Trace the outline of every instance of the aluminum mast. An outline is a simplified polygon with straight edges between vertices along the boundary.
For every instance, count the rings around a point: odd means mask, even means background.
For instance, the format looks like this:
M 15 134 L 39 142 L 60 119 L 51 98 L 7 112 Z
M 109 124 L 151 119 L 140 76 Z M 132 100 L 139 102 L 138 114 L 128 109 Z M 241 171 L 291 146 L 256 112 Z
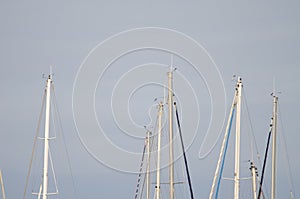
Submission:
M 172 74 L 173 76 L 172 65 L 168 74 L 168 101 L 169 119 L 169 165 L 170 163 L 169 170 L 169 175 L 170 191 L 169 196 L 170 194 L 170 199 L 174 199 L 174 174 L 173 155 L 173 97 L 172 78 L 173 80 Z
M 237 111 L 236 116 L 236 134 L 235 153 L 235 162 L 234 181 L 234 199 L 239 199 L 239 195 L 240 177 L 240 136 L 240 126 L 241 108 L 241 98 L 242 84 L 241 79 L 242 78 L 238 77 L 237 90 L 237 98 L 236 107 Z
M 149 131 L 147 131 L 147 162 L 146 177 L 146 199 L 150 199 L 150 174 L 149 176 L 150 170 L 150 136 L 151 132 Z
M 0 168 L 0 180 L 2 192 L 2 198 L 5 199 L 6 199 L 5 191 L 4 188 L 4 184 L 2 176 L 2 172 Z
M 277 114 L 278 98 L 275 94 L 275 92 L 272 94 L 273 98 L 273 113 L 272 136 L 272 173 L 271 171 L 272 175 L 271 194 L 271 199 L 275 199 L 276 189 L 276 146 L 277 122 Z
M 157 158 L 157 171 L 156 194 L 156 199 L 160 199 L 160 164 L 161 142 L 162 125 L 162 117 L 163 105 L 161 101 L 159 104 L 158 122 L 158 139 L 157 143 L 158 147 L 157 152 L 158 153 Z
M 48 77 L 47 81 L 46 92 L 46 106 L 45 121 L 45 125 L 44 148 L 44 157 L 43 176 L 43 190 L 42 197 L 43 199 L 47 199 L 48 185 L 48 169 L 49 163 L 48 165 L 49 155 L 49 139 L 50 121 L 50 104 L 51 96 L 50 98 L 51 90 L 52 78 L 51 73 Z

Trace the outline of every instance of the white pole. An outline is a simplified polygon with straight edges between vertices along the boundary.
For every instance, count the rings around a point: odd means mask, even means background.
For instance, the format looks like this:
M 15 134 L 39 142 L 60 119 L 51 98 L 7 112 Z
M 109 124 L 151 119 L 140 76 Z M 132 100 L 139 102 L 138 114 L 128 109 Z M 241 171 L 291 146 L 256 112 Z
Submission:
M 251 166 L 250 169 L 251 167 L 252 177 L 252 185 L 253 195 L 253 199 L 256 199 L 256 193 L 257 195 L 256 191 L 257 193 L 256 186 L 256 167 L 255 167 L 253 162 L 251 162 Z
M 271 188 L 271 199 L 275 199 L 276 189 L 276 144 L 277 120 L 277 111 L 278 97 L 274 95 L 276 94 L 274 92 L 273 95 L 273 116 L 272 133 L 272 169 L 271 173 L 272 177 Z
M 240 131 L 240 126 L 241 108 L 241 100 L 242 84 L 241 79 L 242 78 L 238 77 L 237 90 L 237 102 L 236 109 L 237 107 L 236 120 L 236 134 L 235 153 L 235 162 L 234 181 L 234 199 L 239 199 L 239 188 L 240 176 L 239 178 L 240 172 Z
M 156 193 L 156 199 L 160 199 L 160 159 L 161 141 L 162 125 L 162 115 L 163 105 L 160 101 L 159 107 L 158 120 L 158 139 L 157 146 L 158 144 L 157 154 L 158 152 L 157 159 L 157 172 Z
M 49 150 L 49 137 L 50 119 L 50 106 L 51 82 L 52 84 L 51 74 L 50 74 L 47 80 L 46 93 L 47 91 L 46 98 L 46 110 L 45 121 L 45 125 L 44 150 L 44 157 L 43 176 L 43 195 L 42 193 L 43 199 L 47 199 L 48 185 L 48 168 Z
M 4 186 L 2 175 L 2 172 L 0 168 L 0 179 L 2 191 L 2 195 L 3 199 L 6 199 L 5 191 Z
M 213 180 L 212 187 L 211 185 L 211 190 L 209 195 L 209 199 L 212 199 L 216 183 L 218 175 L 220 171 L 221 162 L 223 155 L 226 142 L 227 138 L 229 133 L 230 121 L 232 117 L 234 108 L 235 108 L 236 104 L 237 91 L 236 89 L 234 97 L 230 111 L 230 112 L 228 120 L 224 137 L 221 148 L 219 155 L 219 157 L 215 173 Z
M 172 77 L 173 70 L 171 66 L 170 72 L 169 70 L 168 75 L 168 101 L 169 119 L 169 165 L 170 163 L 169 171 L 169 175 L 170 191 L 169 196 L 170 194 L 170 199 L 174 199 L 174 173 L 173 154 L 173 98 Z
M 41 183 L 38 194 L 38 199 L 40 199 L 41 194 L 42 190 L 42 185 Z
M 149 174 L 150 170 L 150 131 L 147 131 L 147 162 L 146 177 L 146 199 L 150 199 L 150 178 Z

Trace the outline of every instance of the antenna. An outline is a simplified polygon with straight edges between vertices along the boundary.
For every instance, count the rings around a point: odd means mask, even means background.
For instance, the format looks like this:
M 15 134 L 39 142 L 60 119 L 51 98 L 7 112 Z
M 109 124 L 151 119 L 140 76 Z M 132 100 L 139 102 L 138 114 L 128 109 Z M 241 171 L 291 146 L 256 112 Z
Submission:
M 49 66 L 50 70 L 50 74 L 52 74 L 52 65 Z
M 53 74 L 52 69 L 53 68 L 51 64 L 49 67 L 49 78 L 52 78 Z
M 276 79 L 274 75 L 273 80 L 273 89 L 271 90 L 273 90 L 271 94 L 272 97 L 277 97 L 277 94 L 281 94 L 283 92 L 277 91 L 276 90 Z
M 276 96 L 276 79 L 274 75 L 273 80 L 273 90 L 272 88 L 273 91 L 271 95 L 274 96 Z
M 173 69 L 174 57 L 174 56 L 175 55 L 171 54 L 171 58 L 170 71 L 174 70 Z

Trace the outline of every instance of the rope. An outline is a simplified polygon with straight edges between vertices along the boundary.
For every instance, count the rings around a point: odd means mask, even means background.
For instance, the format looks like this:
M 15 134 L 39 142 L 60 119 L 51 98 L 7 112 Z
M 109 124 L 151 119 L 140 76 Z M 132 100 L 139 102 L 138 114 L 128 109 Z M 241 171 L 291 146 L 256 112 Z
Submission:
M 257 199 L 260 199 L 260 197 L 262 190 L 262 186 L 264 177 L 264 173 L 266 164 L 267 157 L 269 146 L 271 135 L 272 130 L 273 129 L 271 129 L 268 135 L 267 145 L 266 148 L 264 160 L 262 171 L 262 175 L 261 178 L 259 191 Z M 272 128 L 272 126 L 270 127 Z
M 147 163 L 146 168 L 149 164 L 150 166 L 150 160 L 152 151 L 152 147 L 153 139 L 155 137 L 150 136 L 148 140 L 148 137 L 146 137 L 146 141 L 149 142 L 145 144 L 149 144 L 149 161 L 147 158 Z M 144 178 L 142 186 L 140 193 L 140 197 L 138 198 L 142 199 L 143 198 L 143 194 L 142 196 L 146 182 L 146 178 L 144 175 Z M 151 132 L 150 131 L 146 133 L 150 133 L 151 136 Z M 149 179 L 150 181 L 150 177 L 149 175 Z M 150 174 L 150 169 L 149 172 Z M 145 153 L 147 153 L 146 151 Z
M 227 136 L 225 145 L 224 152 L 222 159 L 221 167 L 220 169 L 220 173 L 218 179 L 216 191 L 215 198 L 217 199 L 218 197 L 220 184 L 223 171 L 225 160 L 226 155 L 228 146 L 229 139 L 231 130 L 232 122 L 234 114 L 235 108 L 234 110 L 233 108 L 232 113 L 230 120 L 227 134 L 229 135 Z
M 262 165 L 261 158 L 258 148 L 258 146 L 256 140 L 251 119 L 248 105 L 247 100 L 246 94 L 245 90 L 242 90 L 243 94 L 245 97 L 243 98 L 246 109 L 246 111 L 250 127 L 251 136 L 247 130 L 249 136 L 249 140 L 251 141 L 250 149 L 251 151 L 251 158 L 250 163 L 252 163 L 253 165 L 251 166 L 254 166 L 254 161 L 255 162 L 253 155 L 254 155 L 254 150 L 253 143 L 255 144 L 256 156 L 257 160 L 259 165 Z M 259 177 L 257 172 L 257 178 L 259 183 L 261 183 Z M 261 193 L 263 198 L 265 198 L 263 191 Z M 255 165 L 256 170 L 258 169 Z M 264 188 L 262 187 L 261 187 L 262 189 Z M 252 140 L 251 137 L 252 135 Z M 260 167 L 259 169 L 261 169 Z
M 253 129 L 253 127 L 251 119 L 249 110 L 247 101 L 246 92 L 243 90 L 242 89 L 243 94 L 245 97 L 243 98 L 245 102 L 246 109 L 247 115 L 249 119 L 250 130 L 252 134 L 253 138 L 254 139 L 252 140 L 251 138 L 251 148 L 252 154 L 253 156 L 253 140 L 255 145 L 256 152 L 257 158 L 259 162 L 260 165 L 261 163 L 261 161 L 259 152 L 258 147 L 255 136 Z M 252 157 L 252 161 L 254 161 L 254 158 Z
M 63 130 L 61 119 L 60 113 L 58 108 L 56 94 L 55 95 L 54 85 L 52 85 L 53 92 L 54 102 L 54 109 L 56 110 L 55 112 L 57 116 L 59 124 L 60 131 L 62 136 L 63 143 L 65 146 L 65 150 L 67 158 L 68 166 L 70 173 L 71 177 L 72 185 L 74 191 L 74 195 L 75 199 L 77 199 L 78 198 L 76 189 L 75 184 L 74 176 L 72 170 L 70 158 L 69 152 L 67 148 L 66 140 L 64 135 Z
M 143 152 L 141 161 L 139 173 L 137 181 L 136 191 L 135 192 L 135 197 L 133 198 L 137 199 L 138 197 L 139 190 L 141 178 L 143 166 L 145 153 L 147 143 L 146 140 L 143 148 Z
M 42 100 L 42 104 L 40 113 L 38 121 L 38 124 L 36 129 L 36 133 L 34 139 L 33 147 L 32 149 L 30 162 L 28 170 L 26 179 L 25 188 L 23 194 L 23 199 L 27 198 L 26 197 L 27 190 L 29 181 L 29 179 L 31 172 L 32 165 L 35 151 L 38 136 L 41 122 L 43 110 L 45 103 L 46 90 L 45 88 L 44 93 Z
M 186 171 L 188 180 L 189 187 L 191 199 L 195 199 L 194 198 L 192 187 L 191 178 L 189 172 L 188 164 L 187 160 L 184 146 L 182 133 L 181 128 L 181 126 L 179 120 L 178 112 L 176 104 L 176 102 L 174 102 L 175 109 L 177 122 L 179 132 L 181 143 L 183 154 L 185 166 Z
M 55 173 L 54 168 L 52 157 L 51 153 L 50 149 L 51 150 L 49 146 L 49 156 L 51 167 L 53 177 L 55 188 L 55 192 L 56 190 L 55 194 L 59 193 L 58 192 L 58 189 L 56 177 Z
M 287 148 L 286 140 L 284 132 L 285 132 L 283 126 L 284 128 L 283 123 L 281 117 L 279 117 L 280 125 L 282 129 L 282 133 L 280 133 L 282 139 L 279 140 L 283 140 L 284 150 L 285 154 L 284 158 L 285 157 L 287 174 L 289 182 L 290 190 L 289 189 L 290 193 L 290 196 L 292 199 L 296 197 L 295 196 L 293 180 L 291 173 L 290 161 Z M 279 115 L 281 115 L 281 111 L 280 110 L 278 105 Z
M 145 177 L 143 181 L 143 187 L 142 185 L 141 192 L 140 189 L 140 184 L 141 178 L 144 159 L 144 158 L 146 151 L 147 142 L 146 142 L 145 143 L 142 156 L 140 167 L 140 169 L 137 182 L 136 190 L 134 198 L 136 199 L 138 197 L 139 193 L 140 192 L 140 198 L 142 198 L 142 193 L 144 188 L 145 182 Z M 151 136 L 150 141 L 149 139 L 150 145 L 150 155 L 154 149 L 155 151 L 154 147 L 155 145 L 154 140 L 155 142 L 154 136 Z M 155 122 L 156 126 L 155 124 L 154 127 L 153 131 L 155 132 L 157 127 L 158 120 L 158 116 L 157 115 Z M 155 163 L 156 166 L 156 159 L 154 159 Z M 146 141 L 147 141 L 147 137 L 146 136 Z M 147 164 L 149 164 L 148 162 Z
M 139 199 L 142 199 L 143 197 L 143 193 L 146 181 L 146 179 L 144 176 L 143 180 L 140 193 Z
M 218 175 L 220 167 L 222 156 L 224 149 L 227 137 L 228 137 L 228 132 L 230 121 L 229 119 L 228 120 L 224 136 L 222 144 L 220 151 L 218 160 L 217 165 L 214 176 L 210 192 L 209 197 L 209 199 L 212 199 L 214 191 L 214 189 Z M 230 110 L 229 118 L 230 118 L 232 117 L 234 108 L 235 108 L 236 103 L 236 99 L 237 91 L 236 89 L 234 97 Z

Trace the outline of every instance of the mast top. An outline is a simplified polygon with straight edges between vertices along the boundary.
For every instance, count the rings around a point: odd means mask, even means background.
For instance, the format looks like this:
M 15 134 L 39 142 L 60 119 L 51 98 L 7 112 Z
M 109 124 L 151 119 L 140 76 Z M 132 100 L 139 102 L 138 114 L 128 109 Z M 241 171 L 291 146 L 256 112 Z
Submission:
M 234 79 L 237 78 L 236 81 L 237 82 L 236 85 L 236 90 L 238 90 L 240 86 L 241 88 L 243 86 L 242 82 L 242 78 L 240 76 L 236 76 L 234 75 L 233 77 Z
M 242 81 L 242 79 L 239 75 L 238 79 L 238 83 L 241 83 Z
M 232 77 L 232 81 L 236 81 L 237 83 L 237 85 L 242 84 L 242 78 L 239 76 L 233 75 Z

